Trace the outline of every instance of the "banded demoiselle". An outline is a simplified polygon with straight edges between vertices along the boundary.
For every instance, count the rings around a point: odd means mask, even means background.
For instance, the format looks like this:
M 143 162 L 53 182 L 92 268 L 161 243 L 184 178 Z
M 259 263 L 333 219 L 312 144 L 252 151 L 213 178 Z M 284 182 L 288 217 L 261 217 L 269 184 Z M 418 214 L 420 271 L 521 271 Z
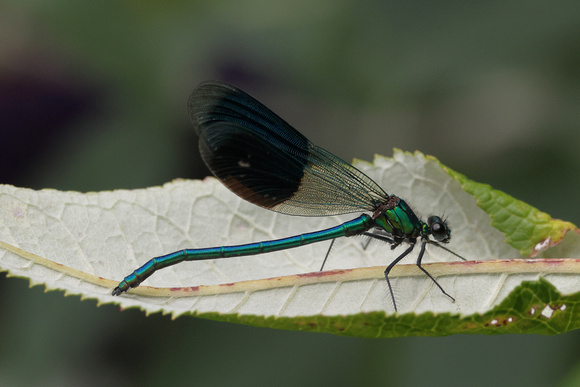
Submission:
M 416 264 L 437 286 L 445 295 L 454 300 L 421 265 L 427 244 L 434 244 L 459 257 L 465 259 L 440 244 L 450 242 L 451 231 L 442 217 L 430 216 L 426 222 L 419 219 L 403 199 L 395 195 L 389 195 L 370 178 L 353 166 L 313 143 L 265 106 L 244 92 L 226 83 L 210 80 L 199 85 L 189 97 L 188 112 L 199 139 L 199 149 L 203 160 L 214 175 L 228 188 L 243 199 L 264 208 L 284 214 L 303 216 L 326 216 L 358 212 L 368 212 L 352 220 L 331 228 L 276 240 L 222 247 L 186 249 L 152 259 L 123 279 L 111 294 L 117 295 L 136 287 L 157 270 L 185 261 L 214 259 L 253 255 L 287 249 L 336 238 L 362 235 L 388 242 L 393 250 L 404 242 L 408 244 L 408 248 L 387 266 L 384 272 L 395 310 L 396 304 L 388 274 L 397 263 L 411 252 L 420 238 L 421 247 Z

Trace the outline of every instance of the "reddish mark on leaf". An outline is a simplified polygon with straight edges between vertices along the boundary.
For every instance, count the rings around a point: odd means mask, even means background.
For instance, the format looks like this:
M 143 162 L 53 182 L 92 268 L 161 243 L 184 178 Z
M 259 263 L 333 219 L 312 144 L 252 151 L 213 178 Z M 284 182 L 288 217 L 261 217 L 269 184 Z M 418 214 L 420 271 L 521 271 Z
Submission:
M 543 262 L 547 265 L 550 265 L 557 266 L 561 264 L 566 261 L 563 259 L 548 259 L 550 260 L 546 260 Z M 530 261 L 532 261 L 531 259 Z
M 174 291 L 189 292 L 195 292 L 199 291 L 199 286 L 193 286 L 191 287 L 180 287 L 170 288 L 170 291 Z
M 470 260 L 466 261 L 454 261 L 448 262 L 448 264 L 453 265 L 458 265 L 467 266 L 476 265 L 480 263 L 481 263 L 481 261 L 473 260 L 474 261 Z
M 351 270 L 333 270 L 331 271 L 324 271 L 313 272 L 309 273 L 297 274 L 298 277 L 322 277 L 332 275 L 342 274 L 347 272 Z
M 500 319 L 496 318 L 493 319 L 489 322 L 483 325 L 487 327 L 491 326 L 496 327 L 501 326 L 505 326 L 514 322 L 515 320 L 515 318 L 511 316 L 504 319 Z
M 25 215 L 25 211 L 21 208 L 13 208 L 12 211 L 12 216 L 15 218 L 23 218 Z
M 512 317 L 508 317 L 508 318 L 502 321 L 502 323 L 504 326 L 509 324 L 515 321 L 516 320 Z

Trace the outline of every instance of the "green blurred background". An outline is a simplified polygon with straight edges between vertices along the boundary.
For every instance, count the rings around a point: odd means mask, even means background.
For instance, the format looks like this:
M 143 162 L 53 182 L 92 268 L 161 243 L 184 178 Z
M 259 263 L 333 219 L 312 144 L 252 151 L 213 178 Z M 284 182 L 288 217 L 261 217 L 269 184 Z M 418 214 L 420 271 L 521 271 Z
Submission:
M 209 79 L 227 80 L 257 97 L 318 144 L 349 161 L 354 157 L 370 161 L 375 153 L 391 156 L 393 147 L 435 155 L 447 165 L 478 181 L 486 182 L 555 216 L 580 224 L 580 209 L 577 205 L 580 159 L 580 2 L 486 1 L 407 2 L 346 0 L 295 2 L 270 1 L 158 2 L 124 1 L 4 1 L 0 5 L 0 182 L 33 188 L 87 191 L 149 187 L 178 178 L 200 178 L 208 174 L 197 153 L 197 141 L 186 116 L 186 98 L 197 83 Z M 371 340 L 247 327 L 186 317 L 176 319 L 103 305 L 58 292 L 44 293 L 43 287 L 28 288 L 28 281 L 0 276 L 0 385 L 148 385 L 158 384 L 284 386 L 309 385 L 483 386 L 495 384 L 536 386 L 559 385 L 578 373 L 580 332 L 554 336 L 465 336 Z

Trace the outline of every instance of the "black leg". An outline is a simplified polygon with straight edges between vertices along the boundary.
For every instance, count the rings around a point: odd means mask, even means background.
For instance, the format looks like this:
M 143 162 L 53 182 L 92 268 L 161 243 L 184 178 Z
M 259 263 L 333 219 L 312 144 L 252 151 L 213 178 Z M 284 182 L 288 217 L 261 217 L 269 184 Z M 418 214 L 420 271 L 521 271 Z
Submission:
M 320 271 L 322 271 L 324 267 L 331 250 L 335 241 L 335 239 L 332 239 L 326 254 L 320 269 Z
M 396 241 L 392 238 L 380 234 L 369 232 L 365 232 L 361 235 L 367 236 L 371 238 L 377 239 L 386 243 L 392 244 L 391 249 L 393 249 L 401 244 L 401 242 Z
M 385 275 L 386 282 L 387 282 L 394 306 L 395 312 L 397 312 L 397 309 L 394 295 L 390 281 L 388 276 L 393 267 L 412 251 L 415 245 L 415 243 L 411 243 L 409 247 L 400 255 L 393 261 L 388 265 L 384 273 Z
M 442 292 L 443 294 L 447 296 L 455 303 L 455 299 L 446 292 L 442 287 L 429 272 L 428 272 L 421 266 L 422 260 L 423 257 L 425 252 L 427 241 L 423 241 L 421 247 L 421 248 L 416 264 L 420 270 L 428 276 Z M 437 245 L 441 247 L 443 246 Z
M 379 232 L 380 230 L 375 228 L 372 232 L 368 232 L 368 231 L 361 234 L 362 235 L 369 237 L 363 244 L 363 250 L 367 250 L 366 249 L 370 243 L 371 239 L 372 238 L 394 245 L 396 242 L 390 237 Z
M 425 242 L 438 247 L 450 253 L 463 260 L 463 261 L 467 261 L 467 259 L 458 254 L 447 248 L 441 244 L 434 241 L 429 240 L 425 240 Z
M 366 238 L 361 244 L 363 250 L 366 250 L 370 244 L 371 238 L 373 237 L 368 237 L 370 238 Z M 365 234 L 364 234 L 362 235 L 369 236 Z M 368 233 L 371 234 L 373 233 Z
M 391 250 L 398 246 L 402 242 L 397 242 L 391 238 L 386 236 L 370 232 L 366 232 L 359 234 L 373 238 L 391 244 Z M 335 239 L 332 239 L 320 269 L 322 271 L 329 256 L 331 250 L 333 246 Z M 368 247 L 369 242 L 363 245 L 363 251 Z

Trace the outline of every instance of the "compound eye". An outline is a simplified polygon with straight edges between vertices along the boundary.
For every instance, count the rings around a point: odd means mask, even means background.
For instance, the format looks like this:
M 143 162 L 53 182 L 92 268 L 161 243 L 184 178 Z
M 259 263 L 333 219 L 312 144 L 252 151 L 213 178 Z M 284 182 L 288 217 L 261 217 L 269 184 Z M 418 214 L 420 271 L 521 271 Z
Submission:
M 428 224 L 431 229 L 431 233 L 436 241 L 441 242 L 448 242 L 450 238 L 450 230 L 444 220 L 437 216 L 432 216 L 428 218 Z

